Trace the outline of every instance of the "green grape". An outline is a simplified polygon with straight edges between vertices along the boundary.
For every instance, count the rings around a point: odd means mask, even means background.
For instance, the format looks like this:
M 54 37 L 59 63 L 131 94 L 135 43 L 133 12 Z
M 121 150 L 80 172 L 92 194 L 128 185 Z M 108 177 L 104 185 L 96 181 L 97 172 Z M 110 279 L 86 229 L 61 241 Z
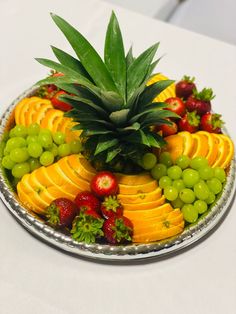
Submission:
M 212 193 L 217 194 L 221 192 L 222 190 L 222 184 L 219 179 L 215 178 L 211 178 L 213 179 L 207 180 L 207 184 L 211 192 L 214 192 Z
M 171 156 L 169 152 L 165 152 L 161 153 L 159 158 L 159 162 L 166 165 L 168 167 L 172 166 L 173 162 Z
M 177 199 L 178 195 L 178 190 L 175 188 L 171 186 L 168 186 L 164 188 L 164 195 L 166 199 L 170 201 L 175 201 L 173 200 Z
M 199 180 L 200 178 L 199 174 L 196 170 L 192 169 L 185 169 L 183 172 L 182 176 L 184 184 L 185 184 L 185 186 L 189 188 L 194 186 Z
M 5 156 L 4 156 L 2 160 L 2 166 L 7 169 L 10 170 L 14 167 L 15 163 L 14 160 L 13 162 L 9 155 Z
M 42 129 L 44 130 L 40 130 L 38 137 L 38 141 L 41 145 L 43 148 L 48 149 L 52 147 L 53 142 L 52 137 L 50 132 L 50 135 L 47 131 L 47 129 Z
M 28 134 L 31 135 L 38 135 L 40 131 L 40 125 L 36 123 L 29 125 L 28 130 Z
M 203 167 L 208 166 L 208 162 L 206 158 L 201 156 L 196 156 L 198 157 L 193 158 L 190 163 L 190 167 L 197 170 L 198 169 L 199 169 Z
M 160 188 L 162 188 L 162 189 L 168 186 L 171 186 L 172 185 L 172 181 L 168 176 L 164 176 L 160 178 L 159 183 Z
M 12 169 L 12 174 L 15 178 L 19 178 L 19 179 L 25 175 L 26 174 L 30 172 L 30 166 L 28 162 L 25 162 L 16 164 L 15 165 Z
M 30 172 L 31 172 L 40 167 L 41 167 L 41 165 L 38 159 L 36 158 L 30 158 L 28 161 L 28 162 L 30 166 Z
M 184 183 L 182 179 L 176 179 L 178 180 L 174 180 L 172 186 L 173 184 L 173 188 L 174 187 L 179 191 L 185 188 L 185 187 Z
M 209 195 L 207 199 L 205 201 L 206 203 L 210 205 L 210 204 L 214 203 L 216 198 L 214 193 L 210 191 L 209 190 Z
M 194 203 L 194 207 L 196 208 L 199 214 L 204 214 L 202 213 L 206 212 L 208 207 L 206 202 L 202 200 L 196 200 Z
M 38 136 L 36 135 L 28 135 L 26 139 L 27 144 L 34 143 L 38 143 Z
M 22 137 L 13 137 L 15 138 L 11 138 L 7 141 L 6 145 L 6 149 L 10 154 L 10 151 L 16 148 L 20 148 L 25 146 L 27 145 L 26 140 Z
M 167 174 L 171 179 L 176 180 L 181 178 L 182 173 L 182 169 L 178 166 L 175 165 L 170 167 L 167 170 Z
M 4 156 L 4 152 L 6 145 L 7 144 L 3 141 L 1 141 L 0 144 L 0 157 L 3 157 Z
M 58 154 L 60 157 L 64 157 L 69 155 L 71 153 L 70 146 L 68 143 L 65 143 L 58 146 Z
M 206 180 L 212 178 L 214 174 L 214 172 L 213 168 L 212 168 L 209 166 L 205 166 L 200 168 L 199 169 L 198 171 L 201 179 Z
M 49 151 L 45 151 L 45 153 L 44 151 L 40 157 L 40 161 L 41 165 L 46 166 L 48 166 L 54 162 L 54 157 L 53 153 Z
M 77 154 L 81 152 L 82 150 L 82 143 L 79 141 L 75 140 L 69 143 L 70 145 L 72 155 L 73 154 Z
M 9 138 L 9 132 L 7 131 L 5 131 L 2 136 L 2 141 L 7 142 L 7 141 Z
M 52 152 L 52 153 L 54 156 L 55 158 L 58 154 L 58 148 L 56 144 L 54 142 L 52 145 L 52 149 L 51 147 L 48 151 Z
M 162 177 L 166 175 L 167 171 L 167 169 L 166 165 L 159 163 L 157 164 L 152 168 L 151 173 L 152 177 L 157 180 L 158 180 Z
M 16 129 L 12 128 L 9 133 L 9 137 L 12 138 L 16 136 L 15 134 L 15 130 Z
M 3 155 L 5 156 L 9 155 L 10 152 L 7 150 L 6 145 L 3 149 Z
M 28 130 L 26 126 L 22 125 L 16 125 L 14 128 L 14 133 L 16 137 L 26 137 L 28 134 Z
M 36 158 L 41 157 L 39 156 L 43 153 L 43 149 L 42 146 L 38 143 L 30 143 L 27 148 L 28 152 L 30 156 Z
M 23 147 L 21 148 L 16 148 L 12 150 L 11 149 L 10 156 L 10 157 L 13 161 L 17 163 L 21 163 L 25 162 L 29 158 L 29 154 L 28 153 L 27 148 Z
M 179 196 L 181 200 L 185 203 L 191 204 L 192 203 L 195 201 L 195 195 L 193 191 L 192 190 L 188 188 L 186 188 L 182 189 L 179 193 Z
M 59 131 L 53 134 L 53 141 L 58 145 L 63 144 L 65 141 L 65 134 Z
M 188 167 L 190 163 L 190 159 L 189 157 L 185 155 L 182 155 L 178 157 L 175 162 L 177 166 L 178 165 L 181 169 L 185 169 L 188 168 Z
M 175 208 L 183 208 L 181 207 L 185 204 L 184 203 L 178 196 L 176 199 L 171 202 L 171 205 Z
M 201 180 L 201 181 L 195 184 L 194 187 L 194 192 L 197 198 L 201 200 L 206 200 L 208 198 L 209 194 L 209 189 L 207 185 L 204 181 Z
M 214 173 L 214 177 L 218 179 L 218 181 L 219 179 L 221 183 L 225 182 L 226 178 L 226 175 L 224 169 L 223 169 L 219 167 L 216 167 L 213 169 Z
M 142 165 L 145 170 L 151 170 L 155 165 L 157 161 L 157 156 L 152 153 L 147 153 L 143 155 L 142 160 Z
M 184 220 L 190 223 L 193 223 L 197 221 L 198 217 L 198 210 L 191 204 L 185 204 L 182 208 L 181 210 L 183 214 Z
M 50 130 L 45 128 L 40 128 L 39 135 L 42 134 L 46 134 L 51 136 L 52 135 Z

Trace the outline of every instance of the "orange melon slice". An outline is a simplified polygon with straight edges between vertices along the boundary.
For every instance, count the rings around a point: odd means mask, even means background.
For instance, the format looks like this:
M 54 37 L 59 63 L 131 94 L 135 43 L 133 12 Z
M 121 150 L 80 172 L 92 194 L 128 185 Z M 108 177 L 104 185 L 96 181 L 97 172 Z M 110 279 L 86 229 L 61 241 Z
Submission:
M 17 193 L 20 201 L 23 205 L 25 207 L 31 211 L 35 212 L 39 214 L 42 214 L 43 212 L 42 208 L 35 203 L 33 201 L 31 197 L 28 193 L 26 193 L 22 187 L 22 183 L 20 181 L 17 186 Z
M 157 180 L 153 180 L 148 183 L 140 185 L 134 185 L 136 186 L 129 185 L 131 186 L 127 185 L 119 184 L 119 193 L 122 194 L 128 194 L 130 195 L 144 193 L 148 193 L 154 191 L 158 186 L 158 185 L 156 181 Z
M 122 201 L 122 205 L 124 209 L 124 211 L 128 210 L 128 211 L 149 210 L 154 208 L 159 207 L 162 201 L 161 196 L 160 197 L 160 198 L 156 200 L 150 202 L 146 202 L 134 204 L 130 203 L 123 203 Z
M 137 204 L 155 201 L 161 198 L 162 194 L 162 192 L 160 188 L 158 187 L 157 189 L 152 192 L 146 193 L 138 193 L 134 195 L 120 194 L 118 194 L 118 197 L 122 204 L 124 203 L 127 204 Z

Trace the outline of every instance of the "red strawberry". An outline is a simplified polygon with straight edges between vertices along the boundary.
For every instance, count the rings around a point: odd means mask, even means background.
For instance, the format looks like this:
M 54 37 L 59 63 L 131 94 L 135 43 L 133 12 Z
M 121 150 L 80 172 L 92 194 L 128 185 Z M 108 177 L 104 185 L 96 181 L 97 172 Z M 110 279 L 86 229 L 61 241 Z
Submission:
M 173 135 L 177 133 L 178 129 L 177 124 L 175 122 L 168 120 L 170 119 L 165 119 L 167 120 L 172 124 L 170 125 L 164 124 L 156 126 L 155 125 L 154 131 L 158 132 L 161 131 L 162 131 L 162 135 L 165 136 Z
M 64 198 L 58 198 L 51 202 L 51 203 L 46 209 L 46 216 L 48 221 L 52 226 L 59 227 L 66 227 L 70 226 L 76 214 L 77 210 L 75 203 L 68 199 Z
M 192 94 L 194 89 L 196 89 L 196 85 L 194 83 L 195 77 L 191 78 L 188 76 L 184 76 L 181 80 L 181 81 L 177 83 L 175 88 L 176 90 L 176 95 L 179 97 L 184 99 L 185 100 Z
M 131 221 L 127 218 L 123 216 L 119 217 L 114 216 L 112 217 L 107 219 L 104 223 L 103 228 L 104 236 L 109 243 L 114 244 L 120 244 L 128 241 L 132 241 L 133 229 L 133 225 Z
M 78 193 L 74 201 L 79 211 L 93 210 L 97 212 L 101 211 L 100 210 L 100 202 L 91 192 L 87 191 L 83 191 L 83 192 Z
M 211 133 L 221 133 L 221 128 L 223 124 L 223 122 L 221 119 L 221 115 L 219 114 L 205 113 L 201 118 L 200 125 L 200 129 Z
M 101 211 L 104 218 L 109 218 L 115 216 L 122 216 L 123 212 L 123 208 L 116 196 L 107 196 L 109 197 L 105 197 L 105 199 L 102 203 L 101 207 Z
M 73 239 L 79 242 L 84 242 L 88 244 L 93 243 L 97 240 L 95 239 L 102 237 L 104 234 L 102 230 L 103 225 L 104 221 L 101 217 L 96 211 L 92 210 L 88 210 L 84 212 L 82 212 L 77 216 L 75 218 L 73 222 L 72 227 L 71 233 Z
M 181 120 L 179 120 L 178 125 L 180 131 L 187 131 L 191 133 L 192 133 L 196 132 L 199 128 L 200 120 L 200 116 L 197 115 L 195 111 L 193 112 L 188 112 L 183 116 Z
M 101 171 L 92 179 L 91 184 L 91 190 L 99 197 L 103 197 L 111 195 L 115 195 L 118 191 L 118 183 L 116 178 L 114 174 L 108 171 Z
M 64 111 L 68 111 L 72 109 L 73 107 L 70 105 L 60 100 L 59 101 L 59 96 L 68 95 L 65 91 L 64 91 L 61 90 L 57 92 L 51 99 L 52 105 L 53 103 L 54 108 Z
M 191 112 L 194 111 L 195 111 L 201 116 L 206 113 L 211 111 L 211 103 L 210 101 L 215 97 L 213 94 L 213 90 L 211 89 L 204 88 L 201 92 L 197 92 L 197 90 L 194 90 L 192 95 L 188 98 L 185 104 L 187 110 Z
M 52 93 L 58 90 L 59 90 L 56 85 L 52 84 L 48 84 L 50 85 L 47 85 L 47 91 L 49 95 L 50 96 L 50 95 L 53 96 Z M 60 72 L 56 72 L 52 74 L 51 77 L 57 77 L 64 76 L 64 74 Z M 51 97 L 47 97 L 50 98 L 51 98 Z
M 185 112 L 186 111 L 185 106 L 183 102 L 180 98 L 176 97 L 172 97 L 165 100 L 165 101 L 168 105 L 166 109 L 171 111 L 175 113 L 180 116 L 183 116 Z

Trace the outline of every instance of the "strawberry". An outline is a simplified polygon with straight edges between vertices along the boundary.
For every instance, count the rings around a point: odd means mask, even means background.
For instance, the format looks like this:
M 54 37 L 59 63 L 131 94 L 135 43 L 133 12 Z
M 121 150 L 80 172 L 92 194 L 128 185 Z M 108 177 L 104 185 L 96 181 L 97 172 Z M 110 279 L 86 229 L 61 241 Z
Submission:
M 99 197 L 103 197 L 111 195 L 115 195 L 118 191 L 118 183 L 116 178 L 114 174 L 108 171 L 102 171 L 95 175 L 91 182 L 91 188 L 92 192 Z
M 221 128 L 223 124 L 223 122 L 221 119 L 221 115 L 219 114 L 205 113 L 201 118 L 200 125 L 200 129 L 211 133 L 221 133 Z
M 178 127 L 180 131 L 187 131 L 191 133 L 192 133 L 196 132 L 199 128 L 200 120 L 200 116 L 197 115 L 195 111 L 191 112 L 187 112 L 178 123 Z
M 99 213 L 100 209 L 100 202 L 91 192 L 87 191 L 83 191 L 83 192 L 78 193 L 74 201 L 79 211 L 80 213 L 80 211 L 93 210 Z
M 90 243 L 94 243 L 96 240 L 104 235 L 102 229 L 104 221 L 101 217 L 96 211 L 92 210 L 87 210 L 83 212 L 80 212 L 80 214 L 76 216 L 72 224 L 72 228 L 71 232 L 72 236 L 73 239 L 79 242 L 84 242 L 88 244 Z
M 54 226 L 55 227 L 67 227 L 71 226 L 71 224 L 76 214 L 77 210 L 75 203 L 68 199 L 64 198 L 58 198 L 51 202 L 51 203 L 46 209 L 46 217 L 50 225 Z
M 59 90 L 56 85 L 52 84 L 48 84 L 50 85 L 47 85 L 47 90 L 50 95 L 51 93 Z M 51 76 L 52 77 L 59 77 L 64 76 L 64 74 L 60 72 L 53 72 Z
M 195 78 L 191 78 L 188 76 L 184 76 L 176 85 L 175 89 L 176 91 L 176 96 L 185 100 L 191 95 L 192 95 L 194 89 L 196 89 L 196 86 L 194 82 Z
M 172 125 L 164 124 L 155 126 L 154 131 L 158 132 L 160 131 L 162 132 L 162 136 L 167 136 L 176 134 L 178 132 L 178 128 L 176 123 L 172 121 L 169 120 L 171 119 L 165 119 L 168 120 L 171 124 Z
M 69 95 L 64 91 L 61 90 L 57 92 L 51 99 L 51 101 L 54 107 L 55 108 L 66 112 L 67 111 L 71 110 L 73 107 L 70 105 L 60 100 L 59 101 L 59 97 L 65 95 Z
M 164 102 L 168 104 L 167 108 L 164 108 L 171 111 L 175 113 L 180 116 L 182 116 L 184 115 L 186 110 L 183 102 L 180 98 L 176 97 L 172 97 L 167 99 Z
M 211 100 L 216 96 L 214 95 L 213 94 L 213 90 L 211 89 L 204 88 L 201 92 L 197 92 L 197 90 L 194 90 L 192 95 L 188 98 L 185 104 L 187 110 L 191 112 L 194 111 L 201 116 L 206 113 L 211 111 Z
M 128 241 L 132 241 L 133 230 L 133 226 L 131 221 L 127 218 L 123 216 L 118 217 L 114 216 L 109 218 L 104 222 L 103 228 L 104 236 L 107 241 L 112 244 L 120 244 Z
M 122 216 L 123 212 L 123 208 L 116 196 L 111 196 L 105 197 L 105 199 L 101 205 L 101 210 L 103 217 L 107 219 L 108 218 L 115 216 Z

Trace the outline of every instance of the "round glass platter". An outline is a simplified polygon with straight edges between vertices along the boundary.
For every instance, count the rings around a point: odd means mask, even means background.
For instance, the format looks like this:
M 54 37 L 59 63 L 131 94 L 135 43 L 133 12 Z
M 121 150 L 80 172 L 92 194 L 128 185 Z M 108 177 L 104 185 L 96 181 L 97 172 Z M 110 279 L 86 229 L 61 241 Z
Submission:
M 97 243 L 91 244 L 79 243 L 75 241 L 69 236 L 59 231 L 55 230 L 45 223 L 42 219 L 31 213 L 21 205 L 15 192 L 11 188 L 1 168 L 0 170 L 0 196 L 7 208 L 20 224 L 28 230 L 33 235 L 52 246 L 56 247 L 65 252 L 82 257 L 91 258 L 96 260 L 119 261 L 143 260 L 153 258 L 159 258 L 176 253 L 182 249 L 190 246 L 204 237 L 221 222 L 229 210 L 234 199 L 235 189 L 236 185 L 235 180 L 236 163 L 234 158 L 228 170 L 227 180 L 221 195 L 212 208 L 194 224 L 187 227 L 180 235 L 160 241 L 141 244 L 116 245 L 101 244 Z M 0 118 L 0 142 L 4 133 L 12 123 L 15 105 L 23 98 L 32 96 L 35 92 L 35 88 L 30 88 L 17 98 L 6 110 Z M 228 133 L 224 128 L 224 133 Z

